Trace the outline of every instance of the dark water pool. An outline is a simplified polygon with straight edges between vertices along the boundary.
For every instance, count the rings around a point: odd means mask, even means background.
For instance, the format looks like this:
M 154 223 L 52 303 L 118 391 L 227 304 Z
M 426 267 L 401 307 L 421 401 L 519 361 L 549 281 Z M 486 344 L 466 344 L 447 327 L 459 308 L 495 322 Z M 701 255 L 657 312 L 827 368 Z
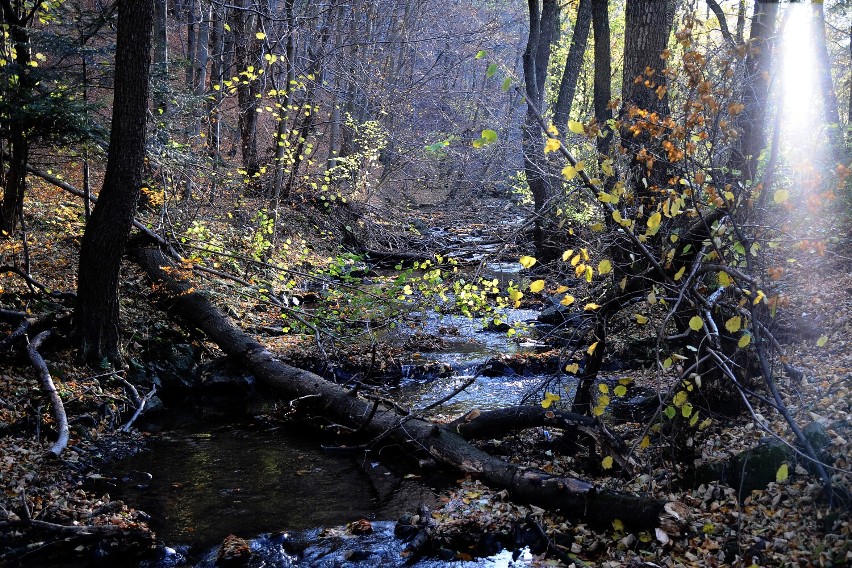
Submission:
M 362 450 L 355 452 L 330 451 L 322 449 L 321 442 L 304 430 L 283 428 L 272 430 L 245 422 L 202 425 L 166 433 L 152 441 L 147 450 L 117 464 L 114 475 L 129 479 L 119 491 L 118 497 L 151 515 L 152 525 L 165 543 L 204 547 L 219 544 L 225 536 L 232 533 L 247 538 L 261 533 L 343 525 L 361 518 L 395 520 L 405 511 L 416 511 L 419 502 L 434 503 L 435 495 L 432 487 L 448 483 L 449 479 L 395 473 L 379 462 L 379 457 Z

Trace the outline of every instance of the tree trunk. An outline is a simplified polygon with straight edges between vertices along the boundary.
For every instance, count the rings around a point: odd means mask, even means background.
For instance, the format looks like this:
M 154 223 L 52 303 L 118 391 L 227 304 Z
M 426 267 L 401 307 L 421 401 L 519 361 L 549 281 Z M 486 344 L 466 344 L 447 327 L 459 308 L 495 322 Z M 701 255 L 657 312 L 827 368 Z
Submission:
M 816 64 L 819 86 L 821 92 L 824 126 L 827 131 L 832 153 L 831 158 L 836 162 L 841 163 L 845 161 L 844 152 L 843 132 L 839 114 L 839 107 L 836 93 L 831 73 L 831 64 L 826 40 L 824 6 L 822 2 L 814 2 L 810 5 L 813 12 L 811 22 L 811 29 L 816 57 Z
M 97 364 L 105 359 L 117 365 L 121 363 L 119 344 L 119 309 L 118 292 L 120 264 L 134 216 L 141 183 L 141 175 L 145 154 L 146 121 L 148 105 L 150 52 L 154 5 L 153 0 L 119 0 L 112 124 L 107 165 L 103 187 L 86 228 L 81 246 L 76 307 L 74 315 L 75 333 L 82 360 Z
M 746 76 L 742 99 L 744 109 L 738 122 L 741 126 L 742 132 L 739 143 L 734 147 L 728 168 L 744 184 L 755 182 L 757 171 L 757 160 L 766 143 L 765 130 L 764 126 L 767 106 L 772 56 L 770 39 L 775 33 L 778 4 L 774 2 L 757 2 L 754 9 L 749 40 L 750 49 L 746 61 Z
M 515 499 L 584 519 L 594 524 L 607 525 L 617 518 L 631 527 L 656 527 L 663 503 L 656 500 L 598 488 L 584 480 L 556 476 L 503 461 L 488 454 L 467 442 L 461 434 L 463 426 L 440 425 L 412 415 L 404 415 L 375 398 L 368 399 L 314 374 L 282 363 L 275 356 L 229 321 L 204 295 L 191 289 L 191 284 L 173 279 L 167 270 L 171 264 L 158 248 L 141 248 L 137 256 L 142 267 L 156 283 L 165 285 L 169 292 L 168 305 L 188 325 L 201 330 L 228 355 L 255 375 L 260 384 L 283 397 L 301 401 L 298 412 L 314 411 L 367 435 L 387 437 L 391 442 L 427 452 L 436 459 L 482 479 L 486 484 L 507 489 Z M 578 417 L 573 424 L 560 424 L 564 426 L 586 426 L 589 421 Z M 536 412 L 537 420 L 549 420 L 547 413 Z M 518 422 L 521 428 L 530 421 L 527 415 Z M 471 428 L 474 434 L 482 428 Z
M 576 90 L 577 83 L 586 50 L 592 13 L 592 0 L 580 0 L 575 24 L 572 36 L 571 43 L 559 89 L 558 97 L 554 109 L 554 124 L 563 131 L 569 118 Z M 607 40 L 607 49 L 610 44 Z M 597 66 L 595 72 L 597 77 Z
M 168 53 L 168 0 L 155 0 L 155 19 L 153 41 L 154 51 L 152 75 L 153 79 L 153 94 L 155 110 L 164 117 L 169 114 L 168 96 L 169 92 L 168 85 L 169 70 Z
M 243 0 L 242 4 L 232 9 L 232 26 L 234 37 L 234 50 L 237 73 L 242 74 L 237 89 L 239 115 L 238 120 L 240 135 L 243 164 L 249 183 L 249 191 L 256 191 L 259 187 L 259 178 L 260 166 L 257 146 L 258 100 L 256 96 L 259 92 L 258 79 L 253 75 L 260 69 L 259 44 L 255 38 L 257 17 L 250 9 L 254 0 Z M 247 71 L 251 67 L 253 72 Z
M 8 164 L 2 180 L 4 192 L 0 207 L 0 237 L 9 236 L 15 229 L 23 213 L 23 206 L 26 183 L 26 167 L 29 157 L 30 144 L 27 131 L 30 127 L 24 118 L 13 118 L 8 126 L 11 133 L 8 140 Z M 3 22 L 13 45 L 15 55 L 14 64 L 17 77 L 17 84 L 13 80 L 10 96 L 13 102 L 17 102 L 21 107 L 25 107 L 36 85 L 31 73 L 30 35 L 27 26 L 29 22 L 24 16 L 19 15 L 9 2 L 2 2 Z
M 602 158 L 608 154 L 613 136 L 613 128 L 606 123 L 612 118 L 612 111 L 610 107 L 612 74 L 611 67 L 611 43 L 608 8 L 608 0 L 591 0 L 594 38 L 594 109 L 596 121 L 605 135 L 597 138 L 597 146 L 598 154 Z
M 522 147 L 526 180 L 533 197 L 535 218 L 535 233 L 534 238 L 537 255 L 540 261 L 545 261 L 555 256 L 554 252 L 548 250 L 547 239 L 549 213 L 555 193 L 544 151 L 544 144 L 536 113 L 543 111 L 545 81 L 551 50 L 551 45 L 557 26 L 558 6 L 555 0 L 543 0 L 543 4 L 539 6 L 539 0 L 528 0 L 530 28 L 528 40 L 523 57 L 523 64 L 527 105 L 527 113 L 522 128 Z

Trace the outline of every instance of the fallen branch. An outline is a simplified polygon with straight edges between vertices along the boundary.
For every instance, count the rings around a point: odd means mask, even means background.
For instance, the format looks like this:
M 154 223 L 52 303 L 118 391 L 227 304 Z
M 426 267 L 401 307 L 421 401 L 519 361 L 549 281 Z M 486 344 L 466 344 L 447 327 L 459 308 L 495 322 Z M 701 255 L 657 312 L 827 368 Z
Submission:
M 49 451 L 54 457 L 58 457 L 67 445 L 69 440 L 69 428 L 64 406 L 53 382 L 46 364 L 38 350 L 41 345 L 52 334 L 51 330 L 47 330 L 38 334 L 27 347 L 28 354 L 39 375 L 43 387 L 50 399 L 53 417 L 57 425 L 58 436 L 56 441 Z
M 313 395 L 311 408 L 318 409 L 325 416 L 341 422 L 362 426 L 367 416 L 372 416 L 368 424 L 363 426 L 365 435 L 387 435 L 393 442 L 427 452 L 435 459 L 478 477 L 491 486 L 507 489 L 515 500 L 562 511 L 596 524 L 608 524 L 618 517 L 627 525 L 646 527 L 656 526 L 664 503 L 654 499 L 600 488 L 589 482 L 574 478 L 557 476 L 501 460 L 472 445 L 452 429 L 415 416 L 403 416 L 394 408 L 382 402 L 374 409 L 375 403 L 315 374 L 286 364 L 231 322 L 205 295 L 193 290 L 191 283 L 176 280 L 174 271 L 167 270 L 172 263 L 157 248 L 149 247 L 136 250 L 136 260 L 152 279 L 171 294 L 162 300 L 190 326 L 201 330 L 228 355 L 249 369 L 263 386 L 289 399 Z

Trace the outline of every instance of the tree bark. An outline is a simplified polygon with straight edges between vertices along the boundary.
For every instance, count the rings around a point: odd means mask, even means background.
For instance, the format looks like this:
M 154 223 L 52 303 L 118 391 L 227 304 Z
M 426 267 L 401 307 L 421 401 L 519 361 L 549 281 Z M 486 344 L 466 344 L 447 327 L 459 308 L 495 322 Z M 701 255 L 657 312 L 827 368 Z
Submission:
M 554 123 L 560 130 L 564 129 L 569 117 L 575 95 L 577 82 L 586 50 L 592 13 L 592 6 L 593 0 L 580 0 L 575 24 L 563 75 L 561 79 L 557 101 L 554 108 Z M 597 77 L 597 68 L 594 69 Z
M 522 147 L 526 180 L 533 197 L 535 218 L 535 233 L 534 238 L 537 255 L 542 262 L 555 255 L 548 252 L 546 244 L 547 223 L 554 193 L 547 160 L 544 154 L 544 145 L 536 112 L 543 112 L 544 87 L 551 50 L 551 45 L 556 29 L 558 6 L 555 0 L 543 0 L 541 7 L 538 0 L 529 0 L 528 5 L 530 28 L 527 45 L 523 57 L 523 64 L 527 105 L 527 112 L 522 128 Z
M 844 156 L 843 127 L 840 121 L 840 114 L 838 101 L 831 72 L 831 64 L 826 41 L 824 6 L 822 2 L 813 2 L 810 7 L 813 11 L 811 21 L 811 30 L 816 57 L 818 81 L 822 100 L 823 118 L 831 147 L 832 153 L 831 158 L 836 162 L 841 163 L 845 161 Z
M 597 123 L 605 135 L 596 139 L 598 153 L 601 158 L 608 154 L 613 136 L 613 128 L 606 123 L 612 118 L 612 111 L 610 107 L 612 74 L 611 67 L 611 43 L 608 8 L 608 0 L 591 0 L 594 41 L 594 92 L 593 97 L 595 117 Z
M 146 120 L 148 107 L 150 54 L 154 4 L 152 0 L 119 0 L 119 5 L 113 110 L 109 154 L 103 187 L 86 228 L 81 246 L 76 307 L 74 316 L 75 334 L 82 360 L 99 364 L 104 358 L 116 365 L 121 363 L 119 344 L 119 303 L 118 292 L 120 263 L 133 221 L 141 183 L 141 175 L 145 154 Z
M 12 118 L 8 126 L 11 133 L 8 140 L 8 164 L 2 180 L 4 192 L 0 207 L 0 237 L 7 236 L 14 231 L 23 212 L 23 206 L 26 183 L 26 167 L 29 157 L 30 143 L 28 133 L 30 125 L 26 124 L 26 114 L 24 113 L 16 118 Z M 19 14 L 9 1 L 2 2 L 3 22 L 14 47 L 14 66 L 18 81 L 11 86 L 11 97 L 22 109 L 26 107 L 26 102 L 32 95 L 35 83 L 31 73 L 30 33 L 27 27 L 33 15 Z
M 515 499 L 562 512 L 598 524 L 608 524 L 617 518 L 628 525 L 639 527 L 656 526 L 663 503 L 653 499 L 598 488 L 588 482 L 573 478 L 553 476 L 541 471 L 526 468 L 495 458 L 467 442 L 454 428 L 436 424 L 410 414 L 402 415 L 395 409 L 377 399 L 370 400 L 307 371 L 284 364 L 255 340 L 240 330 L 203 295 L 193 289 L 190 283 L 175 280 L 168 270 L 171 262 L 154 247 L 137 250 L 137 260 L 153 281 L 169 290 L 167 303 L 188 325 L 201 330 L 226 353 L 254 374 L 260 384 L 282 396 L 310 404 L 310 408 L 367 435 L 387 437 L 393 442 L 424 450 L 436 459 L 482 479 L 486 484 L 508 489 Z M 299 411 L 309 410 L 301 405 Z

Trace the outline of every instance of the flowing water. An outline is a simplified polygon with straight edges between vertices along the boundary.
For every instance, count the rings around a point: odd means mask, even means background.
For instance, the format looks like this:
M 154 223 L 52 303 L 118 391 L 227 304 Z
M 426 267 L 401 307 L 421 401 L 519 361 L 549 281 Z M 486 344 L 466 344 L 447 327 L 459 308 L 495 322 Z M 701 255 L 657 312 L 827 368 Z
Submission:
M 400 553 L 406 544 L 393 537 L 393 523 L 404 511 L 416 511 L 419 504 L 436 505 L 436 494 L 455 479 L 455 474 L 436 474 L 429 468 L 419 475 L 409 459 L 395 471 L 399 458 L 358 450 L 324 449 L 317 431 L 302 427 L 297 432 L 284 427 L 273 429 L 254 423 L 250 414 L 224 416 L 207 412 L 200 417 L 183 415 L 177 422 L 159 419 L 165 433 L 150 443 L 148 450 L 120 463 L 114 475 L 127 480 L 117 493 L 120 498 L 152 515 L 151 524 L 168 547 L 161 549 L 161 558 L 147 565 L 157 567 L 183 565 L 212 566 L 216 558 L 213 550 L 229 533 L 250 539 L 259 562 L 271 568 L 291 566 L 349 566 L 402 565 Z M 481 332 L 482 321 L 432 313 L 424 318 L 423 330 L 431 334 L 445 330 L 446 347 L 438 353 L 424 353 L 423 358 L 450 364 L 455 371 L 451 377 L 431 379 L 403 378 L 396 394 L 401 401 L 419 409 L 447 395 L 476 372 L 480 365 L 497 355 L 536 349 L 532 342 L 525 346 L 498 332 Z M 544 377 L 507 374 L 503 376 L 481 376 L 463 392 L 438 410 L 451 413 L 473 408 L 487 409 L 516 404 L 528 389 L 538 384 Z M 374 534 L 368 537 L 347 537 L 342 529 L 320 537 L 321 528 L 340 527 L 364 517 L 374 522 Z M 466 566 L 507 566 L 513 564 L 509 552 L 495 557 L 453 565 Z M 511 323 L 532 321 L 537 313 L 529 310 L 511 310 L 502 316 Z M 447 565 L 433 560 L 422 560 L 412 565 L 423 567 Z

